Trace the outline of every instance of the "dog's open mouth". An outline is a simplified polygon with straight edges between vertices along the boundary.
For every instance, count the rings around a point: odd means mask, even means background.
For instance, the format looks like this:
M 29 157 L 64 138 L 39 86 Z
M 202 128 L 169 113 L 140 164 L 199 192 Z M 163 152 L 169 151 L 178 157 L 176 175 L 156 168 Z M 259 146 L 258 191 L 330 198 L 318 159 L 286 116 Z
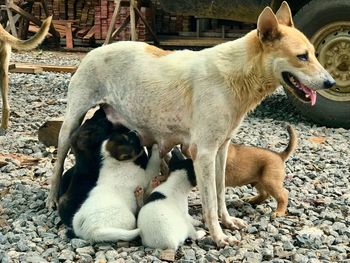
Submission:
M 288 72 L 282 72 L 282 76 L 284 81 L 288 86 L 286 87 L 290 89 L 297 98 L 303 102 L 307 103 L 311 103 L 312 106 L 315 105 L 317 96 L 317 92 L 309 88 L 300 82 L 295 76 Z

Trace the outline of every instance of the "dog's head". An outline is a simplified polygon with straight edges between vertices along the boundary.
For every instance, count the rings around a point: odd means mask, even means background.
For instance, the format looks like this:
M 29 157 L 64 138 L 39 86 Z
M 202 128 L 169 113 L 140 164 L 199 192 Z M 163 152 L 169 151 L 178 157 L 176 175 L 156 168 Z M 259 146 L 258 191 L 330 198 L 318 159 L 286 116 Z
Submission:
M 263 10 L 258 19 L 257 26 L 258 36 L 263 49 L 266 63 L 272 71 L 274 77 L 281 84 L 293 93 L 299 100 L 314 105 L 316 101 L 316 90 L 331 88 L 335 84 L 335 80 L 331 76 L 318 61 L 315 55 L 315 49 L 306 36 L 294 27 L 290 8 L 285 0 L 275 15 L 271 9 L 267 7 Z
M 137 132 L 128 130 L 127 128 L 122 126 L 114 128 L 110 137 L 106 142 L 105 147 L 105 153 L 119 161 L 134 160 L 143 153 L 144 150 Z

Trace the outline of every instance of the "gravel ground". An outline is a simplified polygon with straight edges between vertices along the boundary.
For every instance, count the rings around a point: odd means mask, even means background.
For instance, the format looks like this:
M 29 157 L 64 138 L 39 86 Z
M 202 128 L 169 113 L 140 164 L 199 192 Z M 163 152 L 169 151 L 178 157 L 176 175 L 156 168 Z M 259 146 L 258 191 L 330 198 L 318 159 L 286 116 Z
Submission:
M 176 254 L 176 262 L 313 262 L 350 262 L 350 218 L 349 214 L 350 196 L 349 186 L 350 170 L 350 130 L 328 128 L 316 126 L 302 118 L 293 110 L 282 90 L 278 90 L 246 118 L 235 138 L 235 142 L 264 147 L 280 151 L 285 147 L 287 140 L 285 125 L 288 121 L 295 127 L 299 135 L 299 145 L 295 153 L 286 164 L 286 177 L 285 186 L 290 192 L 288 216 L 273 220 L 269 216 L 276 206 L 276 202 L 271 200 L 255 207 L 242 201 L 242 197 L 248 197 L 257 193 L 249 186 L 227 189 L 226 196 L 230 213 L 244 219 L 249 225 L 246 229 L 239 231 L 224 231 L 240 240 L 241 244 L 217 250 L 208 236 L 196 243 L 183 245 Z M 62 116 L 66 106 L 66 95 L 70 74 L 45 73 L 35 75 L 21 74 L 10 74 L 10 104 L 12 108 L 9 131 L 0 137 L 1 153 L 14 153 L 41 159 L 37 162 L 26 162 L 18 157 L 7 157 L 8 164 L 0 168 L 0 262 L 158 262 L 165 258 L 162 251 L 145 248 L 137 242 L 112 244 L 91 244 L 80 239 L 69 240 L 65 235 L 65 228 L 61 224 L 56 212 L 50 212 L 45 208 L 49 179 L 51 175 L 55 156 L 54 149 L 43 146 L 37 139 L 37 129 L 49 118 Z M 70 65 L 77 65 L 82 55 L 35 51 L 31 53 L 17 53 L 12 55 L 12 61 Z M 196 218 L 201 219 L 201 210 L 198 191 L 193 191 L 189 198 L 191 214 Z M 71 166 L 72 156 L 66 164 Z

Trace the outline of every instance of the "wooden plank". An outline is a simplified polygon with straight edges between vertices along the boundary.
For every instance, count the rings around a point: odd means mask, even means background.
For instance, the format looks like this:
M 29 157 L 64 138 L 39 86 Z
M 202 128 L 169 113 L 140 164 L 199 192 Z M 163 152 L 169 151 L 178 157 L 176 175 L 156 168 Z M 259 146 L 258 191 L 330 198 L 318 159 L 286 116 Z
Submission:
M 118 1 L 115 1 L 115 7 L 110 24 L 108 30 L 107 35 L 105 40 L 104 45 L 109 44 L 111 41 L 112 34 L 114 30 L 117 17 L 118 13 L 119 13 L 120 5 L 120 0 L 116 0 Z
M 92 26 L 88 33 L 82 38 L 85 40 L 90 40 L 95 34 L 95 30 L 96 30 L 95 26 Z
M 40 66 L 30 65 L 26 65 L 18 66 L 20 65 L 15 65 L 15 68 L 11 69 L 10 72 L 13 73 L 22 73 L 35 74 L 43 72 L 43 68 L 39 67 Z
M 137 40 L 136 27 L 135 8 L 135 0 L 130 0 L 130 11 L 129 9 L 130 15 L 130 23 L 131 39 L 132 41 L 136 41 Z
M 12 35 L 17 38 L 17 32 L 16 30 L 14 18 L 11 10 L 10 9 L 13 4 L 12 1 L 7 1 L 6 4 L 7 9 L 6 7 L 7 14 L 9 21 L 10 26 Z
M 73 48 L 73 43 L 72 28 L 72 24 L 71 22 L 67 22 L 66 27 L 66 48 Z
M 16 67 L 30 67 L 30 66 L 34 67 L 38 67 L 42 68 L 43 71 L 50 72 L 59 72 L 70 73 L 74 73 L 77 69 L 77 67 L 75 66 L 70 66 L 52 65 L 40 64 L 22 63 L 18 63 L 14 64 L 11 64 L 9 68 L 11 70 Z

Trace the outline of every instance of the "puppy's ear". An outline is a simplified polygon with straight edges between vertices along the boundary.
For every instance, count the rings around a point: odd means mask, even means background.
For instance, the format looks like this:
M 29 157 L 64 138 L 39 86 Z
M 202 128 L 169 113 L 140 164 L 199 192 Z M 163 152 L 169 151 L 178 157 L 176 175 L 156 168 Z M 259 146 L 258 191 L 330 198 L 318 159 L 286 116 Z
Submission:
M 257 30 L 258 36 L 260 40 L 262 43 L 271 42 L 275 40 L 277 40 L 281 38 L 281 34 L 279 31 L 278 26 L 278 22 L 277 18 L 270 7 L 266 7 L 259 16 L 257 24 Z
M 276 13 L 276 16 L 279 23 L 287 26 L 294 27 L 294 23 L 293 23 L 291 11 L 289 6 L 287 2 L 285 1 L 283 1 L 279 9 Z

